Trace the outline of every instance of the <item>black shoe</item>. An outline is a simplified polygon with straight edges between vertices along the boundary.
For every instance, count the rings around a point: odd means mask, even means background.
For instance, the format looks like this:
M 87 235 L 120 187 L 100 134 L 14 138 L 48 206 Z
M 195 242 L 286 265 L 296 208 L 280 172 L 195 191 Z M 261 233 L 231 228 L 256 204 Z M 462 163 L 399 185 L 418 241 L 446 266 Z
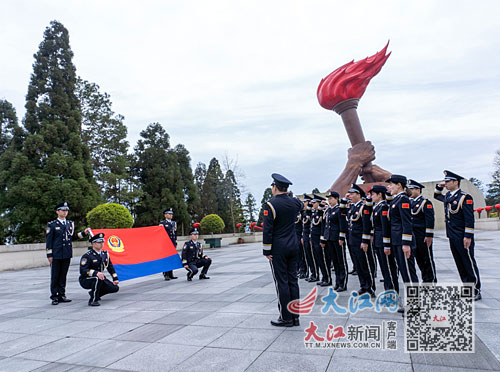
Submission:
M 307 277 L 307 275 L 305 274 L 300 274 L 298 278 L 301 279 L 306 279 Z
M 474 297 L 474 301 L 477 301 L 482 299 L 482 297 L 480 293 L 477 293 Z
M 210 277 L 209 277 L 205 274 L 200 274 L 199 278 L 200 280 L 203 279 L 210 279 Z
M 88 303 L 89 306 L 100 306 L 100 303 L 96 300 L 97 301 L 92 301 L 92 299 L 90 299 Z
M 349 272 L 349 274 L 357 276 L 355 275 L 358 275 L 356 271 L 355 270 L 351 270 L 353 271 Z
M 404 315 L 404 307 L 402 306 L 398 306 L 397 312 L 399 313 L 403 313 Z
M 338 292 L 342 292 L 346 291 L 346 288 L 345 288 L 341 286 L 340 285 L 336 291 Z
M 59 303 L 60 302 L 56 299 L 55 299 L 53 300 L 52 301 L 52 305 L 58 305 Z
M 281 319 L 276 319 L 278 320 L 271 320 L 271 325 L 279 327 L 292 327 L 293 325 L 293 321 L 285 321 Z
M 323 287 L 331 286 L 333 284 L 330 282 L 321 282 L 319 285 Z
M 59 298 L 58 301 L 61 302 L 67 303 L 72 301 L 73 300 L 66 298 L 68 297 L 63 296 Z
M 179 277 L 174 276 L 173 273 L 169 275 L 169 278 L 172 279 L 176 279 Z
M 187 273 L 187 281 L 192 281 L 192 274 L 191 273 Z
M 361 295 L 368 292 L 368 290 L 363 288 L 361 288 L 358 290 L 358 294 Z
M 167 281 L 171 280 L 170 279 L 170 277 L 166 276 L 164 276 L 164 280 Z
M 339 285 L 335 285 L 334 290 L 336 291 L 341 287 Z
M 300 323 L 299 318 L 294 318 L 293 321 L 293 326 L 300 326 Z
M 384 282 L 384 279 L 382 278 L 378 281 L 380 282 Z
M 366 292 L 369 293 L 371 298 L 373 299 L 377 297 L 374 291 L 373 290 L 370 290 Z
M 319 281 L 319 279 L 315 277 L 310 277 L 308 281 L 311 282 L 315 282 Z

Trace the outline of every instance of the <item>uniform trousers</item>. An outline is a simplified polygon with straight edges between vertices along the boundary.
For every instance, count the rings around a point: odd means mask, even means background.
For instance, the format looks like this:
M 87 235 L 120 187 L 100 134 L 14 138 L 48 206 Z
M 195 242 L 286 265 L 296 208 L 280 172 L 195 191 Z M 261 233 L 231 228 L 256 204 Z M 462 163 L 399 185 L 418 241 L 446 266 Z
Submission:
M 110 280 L 106 279 L 102 280 L 96 277 L 85 278 L 80 280 L 80 285 L 85 289 L 90 289 L 89 293 L 91 301 L 98 301 L 103 296 L 110 293 L 115 293 L 119 291 L 119 286 L 114 284 Z
M 332 240 L 326 240 L 326 249 L 330 252 L 332 260 L 335 273 L 335 287 L 342 287 L 345 289 L 347 288 L 348 276 L 348 272 L 346 256 L 345 243 L 340 247 L 338 241 Z
M 301 241 L 302 236 L 300 235 L 301 236 L 297 236 L 299 250 L 298 253 L 298 274 L 301 275 L 306 275 L 307 277 L 308 272 L 308 268 L 306 263 L 305 250 L 303 245 Z
M 311 238 L 312 254 L 314 262 L 315 262 L 316 278 L 319 278 L 320 271 L 323 272 L 322 264 L 324 266 L 324 262 L 322 249 L 320 245 L 320 235 L 312 234 L 311 233 Z M 323 275 L 322 281 L 328 281 L 327 277 Z
M 300 316 L 297 314 L 292 314 L 287 307 L 290 301 L 296 300 L 300 298 L 297 274 L 297 258 L 298 252 L 294 250 L 284 254 L 272 254 L 272 260 L 270 260 L 270 264 L 272 273 L 276 288 L 278 299 L 278 307 L 280 314 L 280 320 L 289 321 Z
M 476 294 L 480 293 L 481 287 L 480 277 L 479 272 L 474 255 L 474 249 L 475 245 L 473 237 L 469 249 L 464 248 L 463 237 L 458 236 L 458 237 L 449 238 L 451 251 L 454 259 L 461 279 L 463 283 L 473 283 Z
M 425 228 L 414 227 L 413 230 L 415 239 L 416 247 L 415 258 L 418 266 L 421 272 L 422 280 L 423 282 L 432 283 L 437 283 L 436 270 L 435 265 L 433 257 L 432 244 L 429 248 L 424 241 L 425 237 Z
M 413 245 L 411 248 L 411 254 L 409 259 L 406 258 L 404 253 L 402 249 L 402 245 L 393 245 L 391 249 L 391 254 L 394 254 L 395 256 L 399 271 L 401 274 L 402 279 L 404 283 L 408 283 L 416 285 L 419 283 L 418 278 L 416 271 L 415 264 L 415 248 Z
M 210 266 L 212 262 L 213 261 L 209 258 L 199 258 L 194 261 L 188 263 L 188 269 L 186 270 L 190 271 L 192 276 L 196 275 L 198 272 L 198 268 L 203 267 L 202 272 L 201 270 L 201 275 L 206 275 Z
M 65 295 L 66 280 L 68 271 L 70 264 L 71 258 L 61 259 L 57 259 L 53 258 L 51 266 L 51 285 L 50 283 L 51 294 L 50 298 L 53 300 L 57 300 Z
M 388 256 L 385 254 L 383 245 L 382 246 L 374 247 L 374 249 L 378 258 L 378 262 L 381 270 L 384 281 L 384 288 L 387 292 L 387 290 L 394 290 L 399 294 L 398 268 L 396 261 L 395 256 L 393 252 Z
M 360 285 L 360 289 L 368 291 L 375 291 L 376 287 L 374 278 L 375 268 L 375 264 L 372 247 L 370 243 L 368 243 L 368 251 L 365 253 L 361 247 L 361 241 L 356 239 L 351 239 L 351 244 L 350 249 L 352 259 L 357 272 Z
M 311 277 L 317 278 L 319 276 L 318 271 L 317 264 L 314 257 L 313 252 L 311 241 L 309 236 L 306 235 L 303 239 L 304 241 L 304 248 L 306 261 L 309 268 L 310 273 Z

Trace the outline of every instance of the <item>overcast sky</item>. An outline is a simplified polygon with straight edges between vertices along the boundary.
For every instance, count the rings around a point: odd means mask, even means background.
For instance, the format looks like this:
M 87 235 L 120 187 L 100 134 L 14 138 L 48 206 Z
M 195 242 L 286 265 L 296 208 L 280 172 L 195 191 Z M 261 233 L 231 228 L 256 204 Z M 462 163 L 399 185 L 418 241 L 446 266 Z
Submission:
M 442 179 L 442 169 L 450 169 L 467 178 L 475 177 L 489 183 L 495 151 L 500 148 L 500 5 L 498 1 L 297 1 L 70 1 L 17 1 L 2 2 L 0 17 L 0 47 L 2 58 L 0 73 L 0 97 L 13 103 L 20 119 L 25 115 L 24 103 L 35 54 L 50 20 L 59 20 L 68 29 L 78 75 L 96 84 L 111 95 L 115 112 L 125 115 L 131 147 L 135 145 L 141 131 L 151 122 L 160 122 L 170 135 L 172 146 L 182 142 L 191 153 L 193 170 L 199 161 L 207 164 L 215 155 L 220 161 L 224 153 L 236 158 L 246 177 L 242 180 L 259 202 L 273 172 L 281 173 L 294 182 L 293 192 L 310 192 L 315 186 L 324 192 L 343 169 L 350 145 L 340 117 L 317 104 L 316 89 L 321 79 L 338 67 L 353 59 L 358 60 L 381 50 L 389 39 L 391 55 L 380 73 L 371 82 L 357 107 L 366 138 L 374 143 L 377 153 L 375 163 L 391 171 L 422 181 Z

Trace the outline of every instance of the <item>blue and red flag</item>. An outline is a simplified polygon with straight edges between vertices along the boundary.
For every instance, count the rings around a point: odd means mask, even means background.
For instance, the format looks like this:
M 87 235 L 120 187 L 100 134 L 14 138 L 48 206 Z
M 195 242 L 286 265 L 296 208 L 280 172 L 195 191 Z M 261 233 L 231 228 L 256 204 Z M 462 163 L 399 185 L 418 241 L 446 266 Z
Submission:
M 108 251 L 112 262 L 120 281 L 126 280 L 172 270 L 183 267 L 177 251 L 165 230 L 164 226 L 147 227 L 123 229 L 96 229 L 91 231 L 95 234 L 101 232 L 105 234 L 105 243 L 103 249 Z

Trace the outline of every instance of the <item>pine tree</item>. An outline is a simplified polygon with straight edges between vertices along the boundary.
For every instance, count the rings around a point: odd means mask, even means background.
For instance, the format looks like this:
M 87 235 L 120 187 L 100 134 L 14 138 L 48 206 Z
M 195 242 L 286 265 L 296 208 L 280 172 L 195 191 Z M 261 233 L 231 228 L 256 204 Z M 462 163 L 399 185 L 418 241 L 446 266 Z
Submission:
M 194 176 L 194 182 L 198 190 L 198 193 L 200 197 L 200 204 L 201 202 L 203 189 L 203 185 L 206 177 L 206 172 L 207 172 L 205 163 L 199 162 L 196 167 L 195 169 Z M 201 208 L 201 203 L 200 206 Z
M 251 193 L 248 193 L 245 202 L 246 222 L 251 222 L 255 221 L 256 213 L 256 205 L 257 207 L 256 201 L 254 197 Z
M 320 192 L 318 188 L 314 188 L 312 191 L 313 194 L 319 194 Z
M 110 96 L 106 93 L 101 93 L 97 84 L 86 81 L 79 78 L 77 82 L 77 93 L 82 109 L 83 139 L 88 145 L 91 155 L 94 176 L 101 189 L 103 201 L 114 202 L 127 205 L 134 196 L 128 191 L 129 185 L 127 185 L 129 161 L 127 152 L 129 145 L 126 140 L 127 128 L 123 123 L 124 117 L 113 112 Z
M 492 206 L 500 203 L 500 150 L 497 150 L 494 161 L 494 171 L 492 175 L 492 183 L 488 184 L 488 188 L 486 196 L 486 204 Z
M 214 156 L 210 162 L 205 177 L 202 188 L 201 199 L 201 209 L 203 216 L 210 214 L 217 214 L 223 219 L 225 218 L 219 214 L 225 209 L 224 184 L 223 186 L 224 177 L 218 161 Z
M 6 100 L 0 100 L 0 157 L 2 153 L 3 154 L 14 138 L 18 140 L 21 139 L 22 143 L 22 130 L 19 126 L 16 112 L 14 108 L 11 103 Z
M 26 114 L 24 120 L 25 134 L 21 133 L 12 140 L 16 143 L 22 143 L 22 151 L 17 152 L 10 163 L 10 169 L 5 180 L 7 190 L 2 207 L 10 229 L 11 239 L 20 243 L 43 241 L 46 224 L 55 217 L 54 206 L 64 200 L 70 202 L 70 213 L 69 218 L 75 221 L 78 229 L 83 226 L 86 213 L 99 202 L 99 192 L 93 176 L 88 147 L 81 139 L 81 114 L 79 101 L 75 94 L 76 70 L 72 62 L 73 53 L 70 48 L 68 31 L 60 22 L 52 21 L 45 31 L 38 51 L 34 56 L 35 60 L 26 98 Z
M 234 233 L 236 230 L 235 224 L 239 221 L 244 221 L 244 209 L 241 200 L 241 194 L 236 179 L 232 170 L 227 170 L 224 180 L 224 191 L 223 193 L 224 199 L 222 203 L 223 208 L 220 212 L 226 226 L 225 231 Z
M 269 187 L 265 189 L 261 202 L 261 209 L 260 209 L 258 221 L 257 220 L 259 227 L 263 220 L 264 216 L 264 212 L 263 205 L 267 202 L 272 199 L 273 195 L 272 194 L 272 189 Z

